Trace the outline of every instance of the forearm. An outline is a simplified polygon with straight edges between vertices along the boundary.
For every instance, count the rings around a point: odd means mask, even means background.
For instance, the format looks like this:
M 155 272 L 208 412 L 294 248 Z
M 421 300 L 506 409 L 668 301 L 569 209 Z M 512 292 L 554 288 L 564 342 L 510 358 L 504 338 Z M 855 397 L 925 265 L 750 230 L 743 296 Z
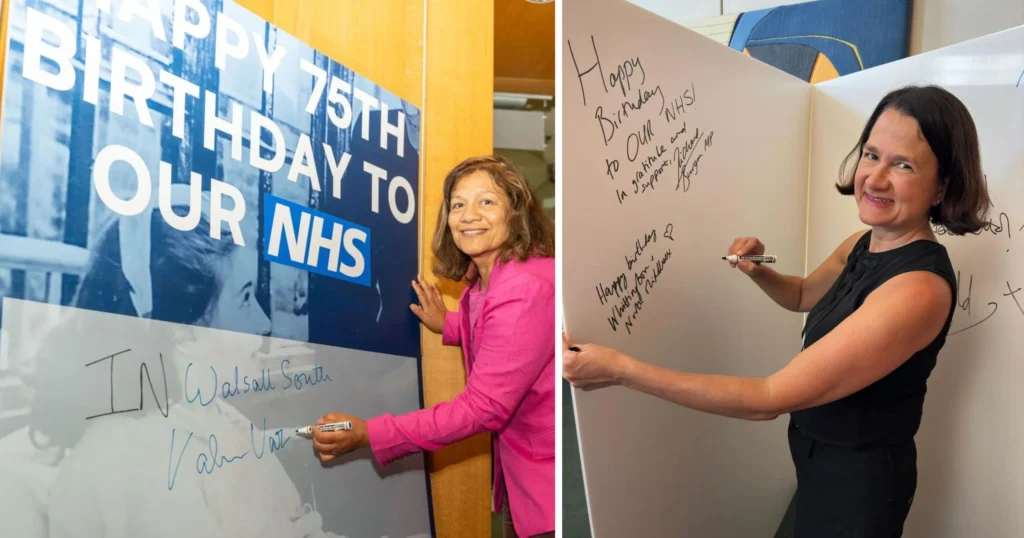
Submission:
M 772 420 L 780 414 L 773 406 L 768 384 L 765 379 L 757 378 L 687 373 L 674 371 L 648 364 L 628 356 L 623 356 L 619 383 L 626 387 L 696 410 L 729 417 L 750 420 Z
M 497 430 L 506 422 L 513 410 L 498 405 L 486 395 L 469 384 L 464 391 L 450 401 L 442 402 L 430 407 L 395 416 L 387 414 L 367 420 L 367 431 L 370 447 L 382 465 L 408 454 L 424 450 L 435 451 L 479 433 Z
M 798 276 L 781 274 L 766 266 L 762 266 L 757 273 L 750 276 L 751 280 L 774 301 L 787 310 L 795 312 L 801 312 L 803 278 Z

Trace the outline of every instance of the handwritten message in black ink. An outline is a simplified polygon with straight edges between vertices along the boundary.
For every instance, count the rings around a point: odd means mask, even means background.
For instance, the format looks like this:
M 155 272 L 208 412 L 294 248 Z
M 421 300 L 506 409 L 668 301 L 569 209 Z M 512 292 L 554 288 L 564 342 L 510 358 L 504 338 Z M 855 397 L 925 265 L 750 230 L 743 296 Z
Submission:
M 193 362 L 186 365 L 183 382 L 184 400 L 172 405 L 168 381 L 168 368 L 163 355 L 158 353 L 151 359 L 139 356 L 140 352 L 127 348 L 85 364 L 86 369 L 99 368 L 107 370 L 109 378 L 109 409 L 84 410 L 86 421 L 126 413 L 147 413 L 145 402 L 148 394 L 155 402 L 155 408 L 164 419 L 170 418 L 173 405 L 188 405 L 204 408 L 219 400 L 226 402 L 245 394 L 279 390 L 291 392 L 310 390 L 316 385 L 334 381 L 321 364 L 294 368 L 288 358 L 282 359 L 276 369 L 262 368 L 254 369 L 225 362 L 219 370 L 211 365 L 193 370 Z M 209 431 L 195 432 L 171 427 L 169 438 L 167 488 L 173 491 L 183 460 L 188 460 L 187 468 L 200 475 L 212 475 L 216 470 L 246 458 L 259 460 L 284 448 L 291 438 L 283 428 L 268 428 L 264 417 L 261 426 L 252 421 L 239 432 Z M 135 386 L 119 387 L 115 379 L 126 379 L 114 373 L 125 368 L 131 368 L 133 373 L 138 370 L 138 406 L 115 406 L 115 392 L 128 393 L 134 398 Z M 239 450 L 237 444 L 231 452 L 220 444 L 217 435 L 230 439 L 244 439 L 244 450 Z M 197 432 L 207 440 L 206 444 L 190 443 Z
M 714 130 L 686 121 L 686 116 L 697 104 L 697 90 L 693 82 L 682 88 L 670 88 L 658 83 L 647 69 L 641 56 L 611 59 L 601 59 L 597 38 L 591 35 L 583 42 L 567 41 L 583 104 L 592 112 L 592 127 L 600 136 L 606 151 L 599 157 L 606 177 L 616 183 L 628 181 L 625 185 L 614 185 L 613 191 L 617 201 L 623 205 L 628 199 L 659 190 L 689 191 L 694 178 L 699 174 L 701 161 L 713 145 Z
M 672 255 L 671 245 L 674 241 L 672 223 L 662 228 L 654 228 L 645 232 L 635 240 L 628 253 L 624 255 L 626 270 L 608 280 L 595 285 L 596 295 L 601 306 L 611 306 L 607 319 L 613 331 L 618 331 L 621 325 L 630 335 L 642 310 L 647 297 L 655 291 L 660 278 Z
M 1005 238 L 1006 242 L 1004 247 L 1006 252 L 1010 252 L 1011 242 L 1014 238 L 1016 233 L 1018 238 L 1024 237 L 1024 224 L 1017 228 L 1015 223 L 1011 223 L 1011 217 L 1005 212 L 1001 212 L 995 216 L 983 227 L 979 230 L 971 233 L 976 236 L 986 236 L 990 235 Z M 951 234 L 946 228 L 938 224 L 933 224 L 932 228 L 935 234 L 939 236 Z
M 998 313 L 1004 311 L 1019 315 L 1024 323 L 1024 295 L 1021 291 L 1023 278 L 1015 281 L 1013 275 L 1020 274 L 1011 272 L 1009 278 L 990 279 L 972 274 L 962 275 L 958 270 L 957 277 L 957 311 L 949 335 L 962 333 L 984 324 L 995 317 Z M 980 240 L 993 247 L 994 260 L 1005 269 L 1007 263 L 1012 263 L 1012 258 L 1001 258 L 1000 254 L 1007 256 L 1024 235 L 1024 225 L 1008 212 L 992 210 L 989 220 L 982 228 L 966 236 L 965 241 L 975 242 Z M 972 305 L 976 287 L 978 279 L 987 302 Z M 932 229 L 937 236 L 953 235 L 941 224 L 933 224 Z M 1001 318 L 1009 314 L 999 314 Z M 1024 245 L 1017 245 L 1018 249 Z
M 1019 283 L 1012 283 L 1008 280 L 1003 281 L 1005 291 L 998 292 L 1002 298 L 995 296 L 980 311 L 972 308 L 972 298 L 974 286 L 974 275 L 970 274 L 964 279 L 958 271 L 957 276 L 957 313 L 967 316 L 968 321 L 960 323 L 955 322 L 949 333 L 950 336 L 964 332 L 979 326 L 993 318 L 999 310 L 1001 300 L 1012 308 L 1012 314 L 1020 313 L 1022 323 L 1024 323 L 1024 293 Z

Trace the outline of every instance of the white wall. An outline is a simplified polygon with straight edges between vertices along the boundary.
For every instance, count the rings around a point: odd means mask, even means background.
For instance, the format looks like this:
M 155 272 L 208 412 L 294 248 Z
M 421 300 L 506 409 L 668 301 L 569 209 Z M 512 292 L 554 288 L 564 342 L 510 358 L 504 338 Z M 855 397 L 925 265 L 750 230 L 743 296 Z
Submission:
M 914 0 L 910 51 L 912 55 L 933 50 L 1024 24 L 1024 0 Z
M 605 344 L 670 370 L 758 376 L 777 370 L 799 350 L 800 315 L 778 315 L 777 306 L 754 286 L 744 286 L 712 256 L 687 256 L 681 263 L 674 255 L 680 251 L 713 253 L 750 229 L 779 249 L 780 272 L 803 271 L 811 85 L 695 34 L 645 9 L 619 0 L 574 0 L 563 7 L 561 138 L 562 186 L 561 215 L 573 225 L 563 230 L 563 303 L 566 327 L 578 341 Z M 599 392 L 572 391 L 593 533 L 595 537 L 644 536 L 733 537 L 770 536 L 781 521 L 796 485 L 782 420 L 753 423 L 698 413 L 634 391 L 611 388 Z M 603 85 L 596 71 L 577 82 L 578 74 L 599 57 L 607 76 L 622 59 L 635 59 L 628 90 Z M 783 190 L 793 194 L 764 208 L 759 203 Z M 728 327 L 756 327 L 760 330 L 732 334 Z M 621 108 L 627 93 L 635 108 Z M 594 293 L 599 288 L 615 295 L 611 299 Z M 757 348 L 758 360 L 751 360 L 748 351 Z
M 687 0 L 683 1 L 673 0 L 626 0 L 671 21 L 681 24 L 687 21 L 713 17 L 721 14 L 721 0 Z
M 753 11 L 777 6 L 804 3 L 813 0 L 723 0 L 723 9 L 722 14 L 730 14 Z
M 911 55 L 933 50 L 1024 24 L 1024 0 L 914 0 L 910 47 Z M 680 2 L 672 0 L 628 0 L 635 4 L 681 24 L 706 18 L 757 10 L 783 5 L 802 3 L 809 0 L 699 0 Z

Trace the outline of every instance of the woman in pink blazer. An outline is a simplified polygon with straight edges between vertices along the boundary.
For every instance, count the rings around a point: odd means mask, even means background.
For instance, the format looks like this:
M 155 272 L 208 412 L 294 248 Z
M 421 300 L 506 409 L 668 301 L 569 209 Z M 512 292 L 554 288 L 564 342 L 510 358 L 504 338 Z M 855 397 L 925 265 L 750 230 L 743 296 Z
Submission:
M 554 403 L 555 373 L 554 229 L 522 176 L 504 157 L 471 157 L 448 173 L 433 244 L 436 276 L 468 283 L 455 313 L 446 311 L 439 289 L 421 279 L 412 283 L 420 303 L 410 307 L 428 329 L 443 336 L 443 344 L 462 347 L 467 377 L 466 387 L 454 400 L 399 416 L 387 414 L 364 421 L 343 413 L 328 413 L 318 423 L 352 420 L 353 430 L 340 432 L 320 432 L 314 428 L 314 448 L 323 463 L 368 445 L 381 466 L 419 450 L 436 450 L 486 430 L 494 433 L 494 493 L 492 510 L 504 512 L 506 537 L 554 536 L 555 518 L 555 414 Z

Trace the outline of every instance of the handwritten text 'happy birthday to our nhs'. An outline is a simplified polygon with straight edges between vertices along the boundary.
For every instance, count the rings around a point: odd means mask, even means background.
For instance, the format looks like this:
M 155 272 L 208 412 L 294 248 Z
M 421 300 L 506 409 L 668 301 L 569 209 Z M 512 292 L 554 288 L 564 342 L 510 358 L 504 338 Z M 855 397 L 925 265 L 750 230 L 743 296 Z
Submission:
M 191 370 L 194 363 L 189 363 L 185 370 L 183 387 L 187 403 L 204 407 L 209 406 L 219 396 L 223 401 L 243 394 L 278 390 L 273 370 L 261 368 L 257 376 L 241 375 L 237 365 L 233 370 L 233 376 L 224 381 L 211 365 L 209 374 Z M 254 423 L 249 423 L 251 450 L 228 456 L 220 454 L 216 434 L 209 434 L 207 447 L 196 456 L 195 469 L 198 474 L 211 475 L 217 469 L 244 459 L 250 454 L 259 459 L 263 458 L 268 448 L 271 454 L 284 448 L 290 439 L 282 427 L 272 432 L 268 438 L 265 418 L 260 429 Z M 171 409 L 166 371 L 162 354 L 159 359 L 163 383 L 163 403 L 145 361 L 139 366 L 139 406 L 135 408 L 115 409 L 114 398 L 115 390 L 114 381 L 115 361 L 132 350 L 127 349 L 85 364 L 87 368 L 97 366 L 110 368 L 110 410 L 88 416 L 86 420 L 112 415 L 144 411 L 144 383 L 148 382 L 149 389 L 163 418 L 169 418 Z M 283 379 L 281 390 L 301 391 L 319 384 L 334 381 L 318 363 L 305 372 L 289 372 L 290 359 L 283 359 L 280 363 L 280 374 Z M 173 490 L 180 466 L 195 432 L 181 432 L 171 429 L 167 484 L 168 490 Z
M 583 106 L 593 106 L 591 127 L 600 134 L 604 147 L 596 153 L 604 156 L 603 171 L 612 181 L 618 180 L 620 172 L 629 179 L 631 188 L 615 188 L 616 200 L 622 205 L 629 198 L 653 192 L 674 166 L 676 178 L 675 190 L 689 191 L 692 181 L 698 175 L 701 158 L 713 147 L 714 131 L 689 125 L 685 119 L 697 103 L 696 85 L 691 82 L 675 92 L 654 82 L 654 75 L 646 70 L 641 56 L 636 56 L 608 65 L 602 63 L 596 38 L 590 35 L 589 43 L 567 41 L 569 60 L 574 67 Z M 588 104 L 588 86 L 591 91 Z

